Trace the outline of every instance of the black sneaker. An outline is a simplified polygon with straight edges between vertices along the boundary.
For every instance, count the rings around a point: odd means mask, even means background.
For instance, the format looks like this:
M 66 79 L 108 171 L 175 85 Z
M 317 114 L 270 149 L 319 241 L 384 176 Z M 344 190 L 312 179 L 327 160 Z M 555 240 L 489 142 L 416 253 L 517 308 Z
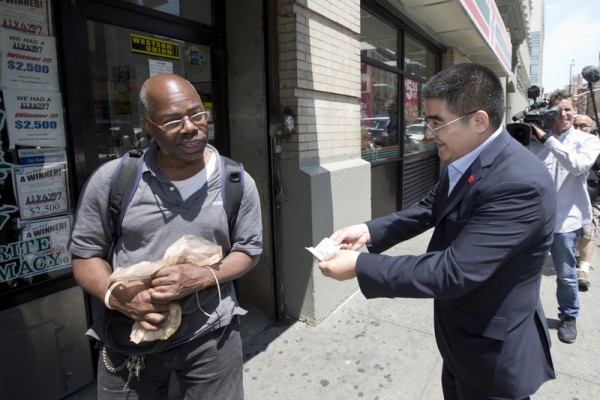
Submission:
M 558 329 L 558 337 L 562 342 L 567 343 L 571 343 L 575 342 L 577 336 L 576 323 L 576 319 L 573 317 L 567 317 L 562 320 Z

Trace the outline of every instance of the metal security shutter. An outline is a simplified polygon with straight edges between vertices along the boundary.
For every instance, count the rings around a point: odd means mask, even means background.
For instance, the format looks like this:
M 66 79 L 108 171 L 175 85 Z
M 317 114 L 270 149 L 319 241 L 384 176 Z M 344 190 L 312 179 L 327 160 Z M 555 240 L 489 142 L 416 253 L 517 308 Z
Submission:
M 439 160 L 437 156 L 431 157 L 421 158 L 414 160 L 406 160 L 404 165 L 402 199 L 402 203 L 401 210 L 415 204 L 431 190 L 438 180 L 439 174 Z

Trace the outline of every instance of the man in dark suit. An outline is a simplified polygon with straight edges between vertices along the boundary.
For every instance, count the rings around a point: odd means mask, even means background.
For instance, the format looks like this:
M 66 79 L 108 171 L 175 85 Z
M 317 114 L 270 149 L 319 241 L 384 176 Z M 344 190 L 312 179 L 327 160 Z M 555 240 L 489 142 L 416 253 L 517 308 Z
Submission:
M 330 237 L 343 248 L 325 258 L 318 264 L 324 275 L 340 280 L 357 277 L 362 292 L 367 298 L 390 297 L 434 298 L 434 315 L 436 340 L 443 359 L 442 384 L 445 399 L 526 399 L 544 382 L 555 377 L 550 351 L 550 339 L 539 295 L 543 266 L 552 241 L 555 221 L 556 195 L 551 177 L 540 161 L 511 137 L 501 124 L 504 116 L 504 95 L 500 81 L 488 68 L 474 64 L 458 64 L 445 69 L 432 78 L 423 88 L 426 134 L 436 143 L 440 157 L 445 163 L 439 183 L 418 204 L 396 213 L 338 230 Z M 389 256 L 378 254 L 398 243 L 424 232 L 430 228 L 434 229 L 427 253 L 419 256 Z M 366 243 L 370 253 L 356 251 Z

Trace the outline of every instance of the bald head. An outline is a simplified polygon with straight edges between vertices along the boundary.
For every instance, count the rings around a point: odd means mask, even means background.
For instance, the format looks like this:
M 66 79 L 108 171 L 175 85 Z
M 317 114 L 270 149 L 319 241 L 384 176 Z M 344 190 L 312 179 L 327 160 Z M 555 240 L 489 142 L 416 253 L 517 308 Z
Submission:
M 167 93 L 175 93 L 184 90 L 189 92 L 190 88 L 192 92 L 197 94 L 196 90 L 190 82 L 180 76 L 169 73 L 161 73 L 152 76 L 145 81 L 140 91 L 140 102 L 142 106 L 142 114 L 148 117 L 152 115 L 157 99 L 158 98 Z
M 596 122 L 591 117 L 587 115 L 580 114 L 575 116 L 573 126 L 577 129 L 581 130 L 588 133 L 591 133 L 591 128 L 596 126 Z

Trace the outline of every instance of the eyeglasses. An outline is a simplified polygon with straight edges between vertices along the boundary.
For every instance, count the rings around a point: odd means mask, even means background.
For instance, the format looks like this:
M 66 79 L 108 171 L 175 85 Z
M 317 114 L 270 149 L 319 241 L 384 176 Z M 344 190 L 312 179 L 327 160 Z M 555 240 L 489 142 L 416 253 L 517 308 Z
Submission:
M 591 126 L 588 125 L 584 123 L 580 123 L 582 124 L 573 124 L 573 126 L 577 129 L 579 129 L 583 130 L 583 129 L 591 127 Z
M 209 110 L 205 110 L 197 113 L 190 116 L 186 115 L 182 119 L 170 121 L 163 125 L 159 125 L 152 121 L 148 117 L 144 116 L 145 119 L 160 129 L 168 133 L 174 133 L 180 131 L 184 126 L 186 118 L 190 120 L 196 126 L 209 119 L 211 114 Z
M 425 134 L 428 128 L 431 132 L 432 132 L 434 136 L 437 136 L 439 130 L 458 121 L 463 119 L 472 114 L 478 111 L 479 110 L 475 110 L 468 112 L 457 118 L 449 122 L 435 128 L 426 122 L 424 124 L 424 132 Z

